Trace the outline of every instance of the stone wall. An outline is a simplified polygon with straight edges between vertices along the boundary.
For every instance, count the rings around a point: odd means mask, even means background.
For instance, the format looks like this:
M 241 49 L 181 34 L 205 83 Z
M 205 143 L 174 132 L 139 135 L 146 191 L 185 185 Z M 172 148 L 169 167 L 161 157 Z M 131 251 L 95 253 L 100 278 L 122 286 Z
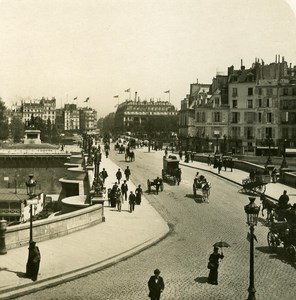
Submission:
M 66 235 L 72 232 L 86 228 L 100 223 L 103 221 L 103 217 L 104 209 L 102 205 L 98 204 L 70 213 L 61 215 L 57 215 L 46 219 L 33 222 L 33 241 L 38 242 Z M 8 227 L 6 233 L 6 248 L 9 249 L 16 248 L 28 244 L 29 240 L 29 236 L 30 226 L 29 222 L 24 224 L 18 225 L 12 227 Z

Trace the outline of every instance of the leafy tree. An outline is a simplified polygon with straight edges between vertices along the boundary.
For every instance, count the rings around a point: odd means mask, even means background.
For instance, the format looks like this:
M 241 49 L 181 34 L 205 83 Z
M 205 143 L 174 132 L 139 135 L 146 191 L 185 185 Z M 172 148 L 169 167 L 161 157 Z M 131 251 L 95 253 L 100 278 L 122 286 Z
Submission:
M 10 127 L 10 131 L 14 142 L 16 143 L 20 142 L 24 135 L 24 125 L 22 121 L 19 117 L 15 116 L 14 116 L 11 121 Z
M 0 134 L 0 140 L 6 140 L 9 136 L 9 127 L 6 112 L 6 108 L 4 103 L 0 97 L 0 129 L 1 127 Z

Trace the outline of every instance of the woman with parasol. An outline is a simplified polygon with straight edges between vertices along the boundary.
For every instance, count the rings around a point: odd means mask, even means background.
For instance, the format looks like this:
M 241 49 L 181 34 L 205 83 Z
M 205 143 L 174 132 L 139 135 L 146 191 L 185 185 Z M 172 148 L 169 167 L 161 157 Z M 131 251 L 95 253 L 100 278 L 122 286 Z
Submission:
M 228 247 L 229 246 L 227 243 L 227 246 L 225 242 L 219 242 L 212 245 L 214 246 L 214 250 L 212 254 L 210 255 L 208 265 L 208 269 L 210 269 L 209 275 L 208 278 L 208 283 L 211 284 L 218 285 L 218 275 L 219 259 L 223 259 L 224 257 L 222 250 L 221 251 L 221 255 L 219 252 L 219 247 Z

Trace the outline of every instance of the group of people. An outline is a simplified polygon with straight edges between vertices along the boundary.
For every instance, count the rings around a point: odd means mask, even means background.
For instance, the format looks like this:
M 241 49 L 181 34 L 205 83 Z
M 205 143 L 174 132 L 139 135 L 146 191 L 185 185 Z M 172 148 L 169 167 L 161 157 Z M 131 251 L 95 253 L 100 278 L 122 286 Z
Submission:
M 122 204 L 126 201 L 128 200 L 129 206 L 129 211 L 132 212 L 135 210 L 135 206 L 141 204 L 143 192 L 141 185 L 137 185 L 139 186 L 134 190 L 136 191 L 130 191 L 129 196 L 128 194 L 129 188 L 127 183 L 129 180 L 131 173 L 131 169 L 127 166 L 125 170 L 124 169 L 125 179 L 121 184 L 121 181 L 123 176 L 121 170 L 119 169 L 117 170 L 116 175 L 116 180 L 118 180 L 114 183 L 113 187 L 108 190 L 108 193 L 109 203 L 111 207 L 117 207 L 118 212 L 121 212 Z M 107 172 L 103 169 L 102 173 Z

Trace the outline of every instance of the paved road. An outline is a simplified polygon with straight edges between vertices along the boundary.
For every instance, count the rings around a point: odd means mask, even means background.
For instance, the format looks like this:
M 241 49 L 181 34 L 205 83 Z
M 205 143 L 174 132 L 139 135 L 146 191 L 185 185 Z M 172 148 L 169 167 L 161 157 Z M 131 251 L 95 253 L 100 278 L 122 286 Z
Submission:
M 166 286 L 162 299 L 176 300 L 203 299 L 246 299 L 247 295 L 249 268 L 249 244 L 246 239 L 248 228 L 245 222 L 245 215 L 243 206 L 249 202 L 247 196 L 238 193 L 238 185 L 226 182 L 212 174 L 205 174 L 212 184 L 212 189 L 209 203 L 202 203 L 192 198 L 192 179 L 195 173 L 194 169 L 183 167 L 183 179 L 180 186 L 165 184 L 165 190 L 157 196 L 152 194 L 146 197 L 172 227 L 172 232 L 165 240 L 145 251 L 112 267 L 77 280 L 18 299 L 87 299 L 116 300 L 127 299 L 131 300 L 148 299 L 147 281 L 152 272 L 156 267 L 160 269 L 165 280 Z M 257 291 L 257 299 L 275 299 L 288 300 L 293 299 L 296 292 L 295 283 L 296 267 L 283 260 L 283 256 L 270 253 L 267 246 L 266 237 L 268 231 L 262 219 L 255 231 L 258 241 L 255 252 L 255 284 Z M 141 183 L 146 188 L 146 181 L 160 175 L 162 166 L 162 153 L 148 153 L 142 150 L 136 150 L 136 162 L 125 164 L 123 155 L 111 154 L 112 158 L 124 169 L 128 164 L 133 172 L 131 177 L 135 184 Z M 220 265 L 218 286 L 207 285 L 206 280 L 208 273 L 206 267 L 208 257 L 212 250 L 212 244 L 222 239 L 226 241 L 232 246 L 224 250 L 225 258 Z

